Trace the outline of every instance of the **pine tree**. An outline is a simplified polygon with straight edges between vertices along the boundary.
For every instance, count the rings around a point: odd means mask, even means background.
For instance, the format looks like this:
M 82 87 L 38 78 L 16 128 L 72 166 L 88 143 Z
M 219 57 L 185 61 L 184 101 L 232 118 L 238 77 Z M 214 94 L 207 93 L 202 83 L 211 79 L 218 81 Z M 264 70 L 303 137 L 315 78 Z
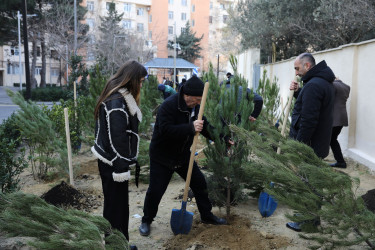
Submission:
M 190 24 L 188 20 L 184 29 L 181 33 L 176 39 L 176 43 L 180 46 L 181 50 L 180 54 L 177 57 L 182 58 L 190 62 L 194 62 L 200 55 L 200 53 L 202 49 L 200 46 L 200 42 L 203 38 L 203 34 L 201 37 L 196 37 L 196 32 L 192 32 Z M 168 43 L 167 47 L 170 49 L 174 49 L 173 44 L 174 42 L 170 40 Z
M 210 198 L 217 205 L 226 207 L 227 217 L 230 215 L 230 207 L 245 198 L 244 189 L 251 186 L 254 189 L 259 189 L 258 184 L 253 182 L 241 166 L 247 159 L 249 150 L 242 144 L 237 142 L 237 135 L 229 130 L 230 125 L 235 124 L 247 130 L 253 130 L 256 126 L 250 123 L 248 118 L 253 110 L 253 96 L 247 94 L 247 81 L 242 77 L 237 74 L 236 68 L 237 62 L 232 56 L 232 67 L 234 68 L 235 76 L 231 82 L 231 86 L 228 90 L 225 85 L 220 87 L 211 67 L 209 73 L 204 77 L 211 82 L 208 98 L 206 112 L 209 121 L 215 128 L 212 132 L 215 138 L 215 143 L 209 146 L 204 152 L 208 159 L 207 162 L 208 167 L 212 173 L 208 179 Z M 224 135 L 230 138 L 237 143 L 230 147 L 221 139 Z
M 68 173 L 67 163 L 66 144 L 58 138 L 56 137 L 55 126 L 54 124 L 42 110 L 39 106 L 32 102 L 26 102 L 20 93 L 15 93 L 7 89 L 7 94 L 11 97 L 13 102 L 18 105 L 20 109 L 17 114 L 16 121 L 17 126 L 20 128 L 21 135 L 29 151 L 29 157 L 32 167 L 34 178 L 39 179 L 45 178 L 49 170 L 56 167 L 59 167 Z
M 0 194 L 0 228 L 2 232 L 6 232 L 8 236 L 20 236 L 33 237 L 27 244 L 38 249 L 129 249 L 128 242 L 122 233 L 117 230 L 112 229 L 109 222 L 100 216 L 95 216 L 76 210 L 63 210 L 47 203 L 40 198 L 34 195 L 19 193 L 12 193 L 8 194 Z

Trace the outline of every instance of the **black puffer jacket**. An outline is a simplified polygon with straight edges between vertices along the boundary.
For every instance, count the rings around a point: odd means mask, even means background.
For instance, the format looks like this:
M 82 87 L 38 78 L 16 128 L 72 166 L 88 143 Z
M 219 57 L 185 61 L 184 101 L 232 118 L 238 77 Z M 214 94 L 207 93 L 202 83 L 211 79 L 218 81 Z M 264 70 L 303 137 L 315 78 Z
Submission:
M 121 173 L 129 171 L 129 166 L 135 163 L 137 159 L 139 146 L 138 125 L 142 118 L 141 112 L 137 105 L 135 100 L 131 94 L 125 89 L 120 89 L 119 92 L 112 95 L 105 101 L 101 105 L 99 113 L 99 118 L 97 121 L 95 131 L 95 144 L 91 149 L 95 156 L 108 165 L 113 166 L 116 173 Z
M 326 62 L 322 61 L 309 70 L 302 79 L 304 86 L 296 93 L 297 99 L 295 103 L 292 118 L 292 122 L 289 136 L 312 147 L 314 151 L 321 159 L 328 155 L 332 129 L 333 117 L 334 93 L 334 87 L 332 83 L 335 78 L 334 74 L 331 69 L 327 66 Z
M 150 146 L 150 156 L 151 160 L 167 166 L 171 168 L 185 164 L 188 164 L 190 156 L 190 148 L 192 144 L 195 133 L 193 122 L 197 119 L 199 111 L 199 105 L 192 109 L 188 108 L 183 97 L 183 86 L 180 92 L 166 99 L 160 107 L 158 111 L 155 125 L 153 135 Z M 203 118 L 204 122 L 204 126 L 201 134 L 207 138 L 212 139 L 209 134 L 207 129 L 209 124 L 204 116 Z

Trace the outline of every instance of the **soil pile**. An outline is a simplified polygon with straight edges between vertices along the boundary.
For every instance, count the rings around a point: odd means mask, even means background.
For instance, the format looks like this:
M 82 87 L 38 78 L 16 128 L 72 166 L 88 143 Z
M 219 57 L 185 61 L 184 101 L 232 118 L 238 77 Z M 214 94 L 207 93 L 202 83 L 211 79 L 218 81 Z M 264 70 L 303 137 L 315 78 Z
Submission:
M 248 218 L 244 218 L 239 216 L 232 216 L 230 220 L 230 225 L 223 225 L 219 226 L 203 224 L 196 220 L 193 223 L 191 231 L 188 235 L 179 235 L 168 240 L 163 246 L 167 249 L 252 249 L 256 250 L 263 249 L 278 249 L 289 245 L 290 240 L 286 238 L 270 234 L 259 232 L 251 229 L 251 224 Z
M 100 206 L 101 204 L 94 195 L 87 194 L 83 192 L 76 189 L 70 185 L 63 181 L 60 184 L 54 187 L 40 197 L 47 202 L 58 207 L 61 207 L 65 209 L 72 208 L 89 212 L 94 209 Z
M 375 213 L 375 189 L 371 189 L 373 190 L 370 190 L 364 195 L 362 197 L 365 203 L 367 208 L 374 213 Z

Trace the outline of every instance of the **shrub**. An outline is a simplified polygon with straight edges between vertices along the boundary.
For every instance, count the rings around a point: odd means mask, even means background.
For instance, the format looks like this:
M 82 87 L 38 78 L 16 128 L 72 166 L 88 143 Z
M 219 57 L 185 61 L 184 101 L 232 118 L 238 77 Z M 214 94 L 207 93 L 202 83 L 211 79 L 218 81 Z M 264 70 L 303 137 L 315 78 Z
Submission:
M 18 153 L 18 148 L 20 144 L 21 139 L 21 135 L 16 122 L 16 116 L 17 115 L 13 114 L 0 125 L 0 183 L 1 193 L 10 192 L 18 190 L 19 175 L 27 165 L 26 161 L 24 157 L 24 150 L 21 149 Z
M 35 88 L 31 90 L 31 100 L 36 101 L 58 101 L 61 99 L 66 100 L 72 95 L 69 90 L 63 87 L 46 87 L 44 88 Z M 26 90 L 22 90 L 22 95 L 25 96 Z

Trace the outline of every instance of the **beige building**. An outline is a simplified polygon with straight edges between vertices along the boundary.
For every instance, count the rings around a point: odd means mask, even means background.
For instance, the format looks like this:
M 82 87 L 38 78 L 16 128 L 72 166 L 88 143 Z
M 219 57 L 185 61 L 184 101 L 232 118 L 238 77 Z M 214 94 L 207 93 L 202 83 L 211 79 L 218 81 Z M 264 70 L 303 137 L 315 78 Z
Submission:
M 21 52 L 17 46 L 3 45 L 5 46 L 0 46 L 0 86 L 14 86 L 18 87 L 21 79 L 24 87 L 26 80 L 25 73 L 25 64 L 24 49 L 21 45 Z M 51 55 L 55 55 L 53 50 L 47 53 L 46 68 L 46 83 L 48 84 L 57 85 L 61 84 L 58 81 L 61 67 L 63 67 L 59 60 L 55 60 Z M 41 49 L 39 45 L 37 48 L 37 58 L 35 72 L 35 77 L 39 86 L 40 82 L 42 65 L 41 54 Z M 31 71 L 31 65 L 32 57 L 30 52 L 30 69 Z M 29 43 L 29 53 L 32 49 L 31 43 Z M 21 55 L 21 67 L 20 65 L 19 60 Z

